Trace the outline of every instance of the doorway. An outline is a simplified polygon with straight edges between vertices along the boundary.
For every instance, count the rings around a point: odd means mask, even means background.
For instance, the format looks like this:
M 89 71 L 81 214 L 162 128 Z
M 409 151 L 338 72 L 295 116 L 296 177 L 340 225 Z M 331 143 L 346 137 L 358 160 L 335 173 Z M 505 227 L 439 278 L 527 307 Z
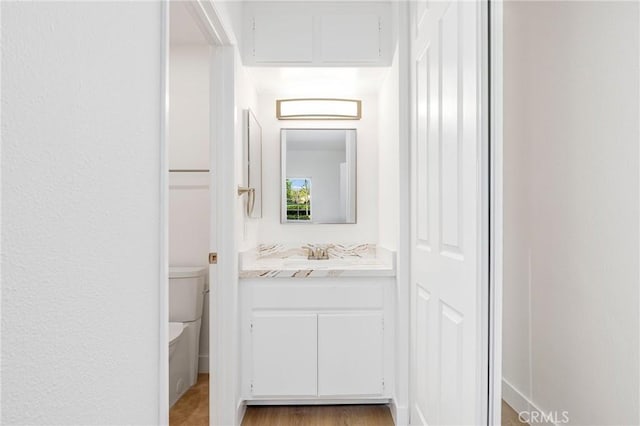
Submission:
M 217 141 L 233 139 L 233 92 L 224 89 L 233 85 L 233 57 L 227 54 L 229 41 L 218 20 L 210 2 L 177 0 L 164 3 L 164 65 L 163 151 L 161 199 L 163 212 L 161 234 L 164 261 L 161 275 L 165 284 L 161 290 L 160 316 L 168 320 L 160 326 L 161 359 L 159 407 L 162 424 L 180 425 L 221 424 L 219 404 L 210 389 L 225 382 L 219 370 L 225 358 L 220 355 L 220 330 L 210 327 L 221 323 L 219 316 L 226 313 L 219 305 L 224 289 L 219 288 L 221 270 L 216 263 L 220 235 L 218 218 L 222 211 L 217 183 L 227 172 L 217 154 L 225 148 Z M 183 285 L 193 285 L 201 276 L 204 285 L 195 290 L 195 314 L 187 318 L 175 318 L 176 294 Z M 177 343 L 189 338 L 192 344 L 181 362 L 190 365 L 188 379 L 174 373 L 178 354 Z M 181 334 L 171 333 L 177 320 L 185 325 Z M 199 330 L 186 332 L 197 323 Z
M 222 159 L 234 158 L 234 63 L 236 59 L 234 49 L 224 41 L 218 44 L 212 42 L 212 90 L 216 95 L 212 102 L 211 115 L 217 124 L 212 124 L 211 138 L 219 143 L 210 145 L 211 167 L 208 174 L 211 200 L 210 214 L 212 218 L 209 250 L 218 254 L 219 264 L 209 266 L 211 281 L 210 292 L 212 313 L 211 323 L 217 325 L 210 330 L 212 353 L 211 376 L 217 380 L 210 380 L 211 424 L 236 424 L 239 417 L 238 413 L 236 388 L 238 365 L 237 358 L 238 347 L 236 313 L 237 291 L 233 284 L 237 281 L 237 259 L 233 256 L 235 248 L 234 232 L 236 220 L 234 208 L 237 199 L 233 185 L 216 186 L 216 182 L 233 182 L 234 166 L 230 160 L 225 163 Z M 483 297 L 482 303 L 467 312 L 457 306 L 453 300 L 442 297 L 439 289 L 419 288 L 413 285 L 416 275 L 411 280 L 413 295 L 411 308 L 415 314 L 411 329 L 416 331 L 415 321 L 418 314 L 437 315 L 446 321 L 441 322 L 442 339 L 440 348 L 446 349 L 446 356 L 437 355 L 445 362 L 446 373 L 461 379 L 452 381 L 453 385 L 440 381 L 444 386 L 438 393 L 446 396 L 442 407 L 429 411 L 441 413 L 439 419 L 445 421 L 449 419 L 464 421 L 471 417 L 460 417 L 455 401 L 463 401 L 465 409 L 473 405 L 473 423 L 485 423 L 479 419 L 488 419 L 488 396 L 480 391 L 488 388 L 489 365 L 488 340 L 488 315 L 487 282 L 474 282 L 474 297 Z M 443 245 L 431 239 L 435 252 L 450 261 L 465 261 L 475 257 L 474 264 L 464 266 L 470 271 L 481 267 L 483 280 L 488 280 L 488 250 L 475 250 L 473 242 L 463 241 L 459 239 L 469 227 L 469 218 L 460 218 L 458 222 L 450 220 L 442 230 L 442 234 L 427 231 L 426 238 L 420 238 L 420 250 L 430 244 L 429 239 L 437 235 L 442 237 Z M 436 213 L 425 217 L 437 218 L 441 211 L 459 213 L 463 210 L 458 202 L 462 191 L 474 186 L 474 182 L 480 185 L 488 185 L 488 169 L 483 169 L 473 178 L 482 180 L 470 182 L 465 176 L 446 174 L 449 180 L 445 185 L 454 196 L 448 197 L 442 205 L 430 204 Z M 465 318 L 474 320 L 466 329 L 480 330 L 473 343 L 473 354 L 484 353 L 467 364 L 458 355 L 464 352 L 468 338 L 459 347 L 460 325 Z M 489 218 L 484 194 L 476 194 L 470 205 L 485 222 L 475 230 L 474 238 L 487 238 Z M 458 33 L 458 29 L 468 29 L 466 20 L 470 19 L 467 4 L 454 3 L 455 27 L 449 35 Z M 454 150 L 445 152 L 444 158 L 448 171 L 468 162 Z M 416 305 L 417 295 L 427 302 L 442 302 L 432 309 L 425 305 L 419 307 L 428 309 L 418 312 Z M 488 123 L 474 123 L 475 129 L 483 143 Z M 486 9 L 473 11 L 475 23 L 486 22 Z M 421 61 L 423 51 L 412 53 L 417 64 L 428 70 L 430 61 Z M 476 381 L 473 386 L 474 394 L 460 394 L 466 387 L 467 379 L 473 376 Z M 475 156 L 487 156 L 487 145 L 477 144 Z M 414 401 L 426 392 L 415 384 L 411 394 Z M 420 346 L 414 335 L 411 355 L 414 363 Z M 408 175 L 406 188 L 415 187 L 417 183 L 424 181 L 414 175 L 412 183 Z M 419 237 L 426 236 L 416 222 L 412 228 Z M 435 155 L 426 157 L 427 169 L 431 163 L 440 157 Z M 407 241 L 403 245 L 408 252 L 417 245 Z M 203 3 L 193 1 L 194 8 L 203 12 Z M 412 156 L 407 149 L 404 153 L 407 167 Z M 471 372 L 460 370 L 463 365 L 474 365 Z M 425 10 L 417 10 L 411 16 L 424 16 Z M 432 359 L 431 372 L 438 370 L 438 364 Z M 409 239 L 410 231 L 408 226 L 401 229 Z M 407 53 L 403 60 L 414 69 Z M 414 364 L 410 371 L 425 373 Z M 444 59 L 455 61 L 456 55 L 445 55 Z M 406 121 L 407 129 L 421 129 Z M 445 82 L 447 87 L 456 87 L 455 82 Z M 409 332 L 408 317 L 403 331 Z M 486 90 L 485 85 L 476 87 L 478 91 Z M 206 25 L 211 25 L 212 19 L 204 19 Z M 487 42 L 486 33 L 482 33 L 483 43 Z M 488 158 L 482 157 L 483 165 L 488 164 Z M 487 98 L 481 97 L 473 102 L 482 102 Z M 484 56 L 478 55 L 477 60 L 487 60 Z M 464 306 L 471 306 L 471 302 L 467 299 Z M 476 28 L 479 37 L 482 28 Z M 467 204 L 468 200 L 464 195 L 463 199 Z M 447 14 L 446 7 L 441 13 Z M 410 197 L 407 189 L 406 200 Z M 430 388 L 429 395 L 435 394 Z M 420 5 L 412 2 L 412 7 Z

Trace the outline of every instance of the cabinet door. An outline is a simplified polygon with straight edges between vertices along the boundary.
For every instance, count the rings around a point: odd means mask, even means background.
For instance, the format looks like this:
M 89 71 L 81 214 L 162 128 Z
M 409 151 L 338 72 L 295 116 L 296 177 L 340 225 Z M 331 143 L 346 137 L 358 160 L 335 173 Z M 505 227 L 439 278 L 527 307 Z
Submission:
M 254 45 L 253 54 L 256 63 L 302 63 L 313 62 L 313 17 L 309 15 L 299 15 L 278 15 L 258 16 L 254 17 L 253 40 Z
M 378 15 L 326 15 L 321 18 L 321 52 L 322 61 L 326 63 L 375 63 L 380 61 L 381 49 L 380 23 Z
M 260 314 L 254 313 L 252 320 L 252 395 L 257 396 L 316 396 L 317 392 L 317 316 L 313 314 Z
M 318 396 L 363 395 L 381 395 L 383 391 L 384 370 L 383 361 L 383 313 L 360 313 L 356 314 L 322 314 L 318 316 Z

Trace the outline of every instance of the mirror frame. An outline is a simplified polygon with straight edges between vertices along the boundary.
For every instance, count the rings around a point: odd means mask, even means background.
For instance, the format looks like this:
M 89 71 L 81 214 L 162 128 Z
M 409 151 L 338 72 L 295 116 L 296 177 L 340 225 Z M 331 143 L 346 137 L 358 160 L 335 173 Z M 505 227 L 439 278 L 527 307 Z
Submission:
M 350 127 L 346 128 L 323 127 L 299 128 L 288 127 L 280 129 L 280 190 L 281 194 L 280 207 L 280 223 L 288 225 L 356 225 L 358 217 L 358 199 L 357 195 L 358 191 L 358 143 L 357 128 Z M 329 222 L 297 221 L 288 221 L 286 217 L 286 144 L 284 136 L 286 130 L 342 130 L 346 131 L 353 130 L 355 135 L 354 142 L 355 159 L 354 162 L 355 185 L 354 204 L 354 222 Z
M 251 109 L 245 109 L 245 129 L 244 164 L 244 174 L 243 178 L 246 182 L 246 187 L 254 189 L 253 209 L 247 211 L 248 218 L 258 219 L 263 217 L 263 183 L 263 172 L 262 133 L 262 128 L 255 115 Z

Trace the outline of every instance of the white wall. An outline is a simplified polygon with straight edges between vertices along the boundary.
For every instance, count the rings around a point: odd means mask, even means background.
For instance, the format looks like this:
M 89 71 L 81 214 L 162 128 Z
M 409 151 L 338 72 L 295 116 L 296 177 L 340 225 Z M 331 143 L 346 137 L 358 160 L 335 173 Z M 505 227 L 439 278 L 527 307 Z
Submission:
M 211 79 L 210 60 L 210 47 L 206 45 L 172 45 L 170 49 L 170 82 L 169 165 L 170 169 L 192 170 L 209 170 L 210 118 L 211 113 L 209 88 Z M 183 266 L 207 266 L 209 246 L 209 202 L 208 177 L 206 173 L 181 172 L 172 172 L 170 176 L 169 221 L 169 264 Z
M 252 81 L 241 61 L 239 52 L 236 49 L 235 56 L 235 94 L 236 156 L 235 160 L 236 168 L 236 186 L 247 186 L 246 177 L 246 166 L 244 162 L 244 155 L 246 131 L 246 124 L 244 115 L 246 109 L 251 109 L 262 126 L 262 120 L 259 114 L 259 108 L 257 94 Z M 246 212 L 246 206 L 247 196 L 237 197 L 237 217 L 243 219 L 236 221 L 238 240 L 238 250 L 243 251 L 253 248 L 257 245 L 258 233 L 258 227 L 261 219 L 252 219 L 247 217 Z M 264 126 L 263 128 L 263 139 L 264 137 Z
M 275 102 L 280 96 L 269 93 L 259 93 L 259 112 L 258 119 L 261 123 L 263 131 L 263 216 L 258 229 L 260 243 L 286 242 L 297 243 L 302 242 L 333 243 L 376 242 L 378 237 L 378 129 L 377 124 L 378 108 L 377 95 L 367 95 L 359 96 L 362 100 L 362 119 L 358 121 L 277 121 L 275 113 Z M 281 207 L 280 128 L 357 128 L 357 223 L 333 225 L 329 224 L 280 224 Z
M 400 69 L 400 44 L 394 53 L 392 64 L 380 86 L 378 123 L 379 141 L 378 164 L 379 185 L 378 190 L 378 244 L 396 252 L 398 269 L 396 290 L 394 295 L 396 302 L 395 333 L 395 354 L 394 413 L 396 424 L 408 424 L 409 352 L 409 293 L 408 268 L 402 268 L 409 261 L 403 258 L 404 254 L 400 223 L 400 218 L 403 199 L 407 202 L 408 198 L 401 198 L 403 190 L 400 183 L 401 153 L 404 149 L 409 150 L 409 139 L 405 140 L 406 146 L 402 146 L 400 123 L 401 116 L 400 103 Z M 408 232 L 404 238 L 409 238 Z
M 161 81 L 161 4 L 157 2 L 116 3 L 48 2 L 2 2 L 2 12 L 2 294 L 2 424 L 121 424 L 158 425 L 159 356 L 159 225 Z
M 210 168 L 210 126 L 211 108 L 210 104 L 211 58 L 211 48 L 204 44 L 170 44 L 169 143 L 169 169 L 174 170 L 206 170 Z M 210 216 L 209 177 L 207 172 L 171 172 L 169 179 L 169 266 L 199 266 L 208 267 Z M 209 372 L 209 298 L 207 294 L 204 302 L 199 351 L 199 372 Z
M 398 52 L 396 51 L 389 71 L 382 83 L 379 96 L 378 129 L 379 134 L 378 169 L 379 180 L 378 195 L 378 244 L 391 250 L 397 250 L 400 236 L 399 219 L 400 208 L 399 157 L 400 153 L 399 106 L 399 65 Z
M 567 411 L 572 424 L 639 424 L 639 254 L 639 79 L 639 12 L 637 2 L 506 2 L 505 7 L 505 106 L 504 148 L 505 152 L 504 364 L 505 396 L 517 404 L 522 401 L 515 390 L 545 411 Z
M 210 206 L 209 193 L 209 178 L 207 173 L 171 173 L 170 177 L 169 210 L 169 264 L 173 266 L 208 266 Z
M 210 49 L 209 45 L 185 44 L 172 44 L 170 48 L 170 84 L 169 169 L 209 169 L 210 99 Z

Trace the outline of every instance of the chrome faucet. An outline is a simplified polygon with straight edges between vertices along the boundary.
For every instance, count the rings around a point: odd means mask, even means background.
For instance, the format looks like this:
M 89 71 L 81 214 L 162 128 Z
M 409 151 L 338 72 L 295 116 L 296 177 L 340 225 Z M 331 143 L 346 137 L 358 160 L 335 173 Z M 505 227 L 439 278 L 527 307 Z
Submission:
M 309 247 L 308 250 L 308 259 L 311 260 L 325 260 L 329 259 L 328 253 L 328 249 L 327 248 L 319 247 L 313 248 Z

